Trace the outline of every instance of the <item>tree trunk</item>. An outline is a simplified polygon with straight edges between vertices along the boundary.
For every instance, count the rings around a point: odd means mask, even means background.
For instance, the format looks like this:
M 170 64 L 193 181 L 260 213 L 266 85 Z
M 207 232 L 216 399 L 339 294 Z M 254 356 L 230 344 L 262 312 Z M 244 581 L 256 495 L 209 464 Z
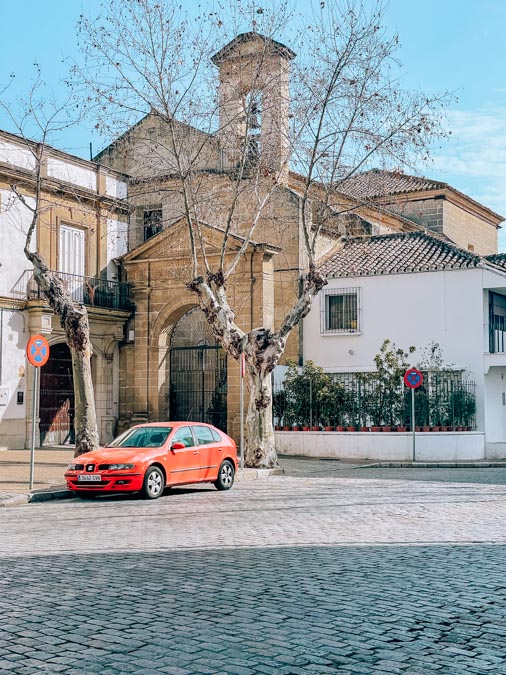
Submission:
M 60 324 L 65 332 L 66 340 L 71 352 L 73 368 L 73 381 L 75 400 L 75 416 L 74 420 L 75 434 L 75 457 L 98 447 L 99 441 L 93 387 L 91 373 L 91 361 L 92 349 L 87 311 L 84 305 L 73 300 L 61 279 L 49 269 L 39 253 L 30 252 L 26 246 L 25 253 L 34 266 L 34 276 L 37 283 L 49 305 L 60 320 Z
M 247 378 L 249 393 L 248 411 L 246 419 L 247 439 L 245 459 L 246 466 L 260 468 L 272 468 L 278 466 L 272 417 L 272 386 L 270 373 L 266 375 L 248 369 Z
M 91 344 L 88 338 L 86 346 L 77 348 L 71 347 L 72 362 L 73 370 L 75 418 L 74 422 L 75 434 L 75 457 L 99 447 L 99 440 L 91 372 Z

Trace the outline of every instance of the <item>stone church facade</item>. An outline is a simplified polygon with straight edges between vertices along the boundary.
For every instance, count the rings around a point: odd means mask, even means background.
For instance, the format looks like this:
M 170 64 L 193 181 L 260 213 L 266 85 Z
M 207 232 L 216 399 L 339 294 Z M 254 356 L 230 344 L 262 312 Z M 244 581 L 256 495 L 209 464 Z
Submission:
M 238 362 L 221 351 L 197 303 L 197 296 L 185 287 L 191 279 L 190 241 L 177 178 L 167 169 L 173 159 L 162 120 L 154 110 L 97 156 L 96 161 L 129 176 L 129 200 L 132 207 L 129 229 L 129 252 L 119 259 L 131 288 L 135 309 L 125 333 L 127 338 L 120 348 L 119 431 L 133 423 L 178 418 L 211 421 L 238 439 L 240 371 Z M 257 143 L 265 160 L 279 171 L 280 180 L 275 189 L 257 184 L 258 191 L 271 190 L 270 198 L 243 257 L 227 285 L 227 294 L 239 327 L 246 331 L 256 327 L 276 328 L 297 298 L 299 277 L 306 264 L 302 241 L 301 216 L 304 177 L 289 171 L 287 129 L 289 122 L 289 65 L 295 55 L 288 47 L 253 33 L 238 36 L 212 58 L 219 71 L 220 126 L 226 133 L 211 135 L 181 124 L 180 131 L 204 146 L 198 161 L 201 191 L 209 205 L 200 225 L 206 255 L 212 263 L 219 256 L 224 229 L 222 213 L 231 200 L 230 177 L 242 139 L 244 118 L 239 114 L 245 94 L 260 91 L 263 109 Z M 339 203 L 350 208 L 348 216 L 338 216 L 321 234 L 317 254 L 322 261 L 341 247 L 343 237 L 417 230 L 421 228 L 400 210 L 358 200 L 352 190 L 342 192 Z M 289 337 L 284 358 L 302 360 L 304 335 L 299 325 Z M 243 244 L 246 227 L 238 217 L 225 257 L 230 261 Z M 255 61 L 260 50 L 274 79 L 252 83 Z M 315 185 L 308 208 L 316 221 L 321 195 Z M 246 223 L 252 197 L 246 189 L 238 208 Z M 488 241 L 493 242 L 498 226 L 488 214 L 481 224 L 490 228 Z M 423 191 L 416 196 L 423 202 Z M 474 214 L 479 210 L 473 201 Z

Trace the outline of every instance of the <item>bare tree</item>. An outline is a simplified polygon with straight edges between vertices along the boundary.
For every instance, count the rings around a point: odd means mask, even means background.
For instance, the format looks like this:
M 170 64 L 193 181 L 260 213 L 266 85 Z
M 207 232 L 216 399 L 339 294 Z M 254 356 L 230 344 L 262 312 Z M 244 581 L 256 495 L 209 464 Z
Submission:
M 310 17 L 290 16 L 282 2 L 268 8 L 247 2 L 243 12 L 232 2 L 194 17 L 185 16 L 176 3 L 151 0 L 113 0 L 98 19 L 82 17 L 80 27 L 85 64 L 75 72 L 86 81 L 90 108 L 101 120 L 104 130 L 117 135 L 118 124 L 127 128 L 135 116 L 151 112 L 165 131 L 154 143 L 147 140 L 141 161 L 136 153 L 137 183 L 147 185 L 149 176 L 161 176 L 187 223 L 192 269 L 186 286 L 195 293 L 219 343 L 236 360 L 245 355 L 249 392 L 246 459 L 248 466 L 271 467 L 277 464 L 271 410 L 271 374 L 283 354 L 290 331 L 308 314 L 313 299 L 326 282 L 318 270 L 318 245 L 323 233 L 334 227 L 340 215 L 363 207 L 360 201 L 342 197 L 341 182 L 375 163 L 405 167 L 425 155 L 431 142 L 441 134 L 440 111 L 445 99 L 402 90 L 395 68 L 396 36 L 390 37 L 384 27 L 383 3 L 346 0 L 320 4 L 320 10 Z M 298 195 L 301 206 L 298 276 L 295 301 L 275 327 L 259 326 L 248 332 L 239 328 L 226 288 L 259 231 L 265 232 L 267 214 L 280 191 L 289 185 Z M 206 254 L 202 223 L 209 223 L 221 231 L 221 253 L 212 259 Z M 299 57 L 276 38 L 284 35 L 291 20 L 298 38 Z M 216 54 L 217 46 L 245 27 L 249 30 Z M 220 92 L 217 100 L 211 63 L 220 67 Z M 240 234 L 242 243 L 232 254 L 231 238 Z M 292 68 L 292 104 L 288 98 L 288 71 Z M 228 68 L 221 68 L 231 50 L 236 50 Z M 207 179 L 210 174 L 221 176 L 212 183 Z
M 71 95 L 62 103 L 57 103 L 53 97 L 43 95 L 43 83 L 39 66 L 35 64 L 37 75 L 24 100 L 19 100 L 17 107 L 10 106 L 4 98 L 0 104 L 32 158 L 30 174 L 21 178 L 21 183 L 13 182 L 10 187 L 15 197 L 31 214 L 24 247 L 25 256 L 33 266 L 34 279 L 47 302 L 60 321 L 72 358 L 74 397 L 75 457 L 98 447 L 99 441 L 91 368 L 92 348 L 87 310 L 84 305 L 73 298 L 71 291 L 60 277 L 49 268 L 41 253 L 34 249 L 34 235 L 43 218 L 56 205 L 48 197 L 55 192 L 54 186 L 43 174 L 43 166 L 47 159 L 48 145 L 51 138 L 58 135 L 66 128 L 76 123 L 75 104 Z M 80 201 L 76 194 L 75 201 Z

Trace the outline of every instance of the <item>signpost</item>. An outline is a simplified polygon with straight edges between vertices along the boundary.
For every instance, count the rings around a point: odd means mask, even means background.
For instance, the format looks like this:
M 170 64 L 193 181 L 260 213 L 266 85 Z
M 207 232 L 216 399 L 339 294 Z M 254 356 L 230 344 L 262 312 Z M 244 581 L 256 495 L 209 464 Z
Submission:
M 422 385 L 423 381 L 423 374 L 417 368 L 412 368 L 407 370 L 404 376 L 404 382 L 407 387 L 411 389 L 411 415 L 412 437 L 412 460 L 415 461 L 416 454 L 415 437 L 415 402 L 414 395 L 415 389 Z
M 41 335 L 36 335 L 31 337 L 28 343 L 26 351 L 28 362 L 35 367 L 34 377 L 32 404 L 32 424 L 31 447 L 30 472 L 30 482 L 29 489 L 33 489 L 34 475 L 35 432 L 37 399 L 37 395 L 39 384 L 39 369 L 49 360 L 50 349 L 46 338 Z

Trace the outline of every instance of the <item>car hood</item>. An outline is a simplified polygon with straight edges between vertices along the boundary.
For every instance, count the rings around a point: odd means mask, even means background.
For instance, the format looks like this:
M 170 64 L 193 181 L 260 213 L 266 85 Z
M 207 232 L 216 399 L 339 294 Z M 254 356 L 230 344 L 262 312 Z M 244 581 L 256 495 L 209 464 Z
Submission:
M 137 448 L 99 448 L 99 449 L 83 454 L 75 458 L 73 463 L 81 463 L 86 464 L 91 463 L 100 464 L 123 463 L 132 463 L 144 461 L 147 456 L 146 449 L 141 450 Z

